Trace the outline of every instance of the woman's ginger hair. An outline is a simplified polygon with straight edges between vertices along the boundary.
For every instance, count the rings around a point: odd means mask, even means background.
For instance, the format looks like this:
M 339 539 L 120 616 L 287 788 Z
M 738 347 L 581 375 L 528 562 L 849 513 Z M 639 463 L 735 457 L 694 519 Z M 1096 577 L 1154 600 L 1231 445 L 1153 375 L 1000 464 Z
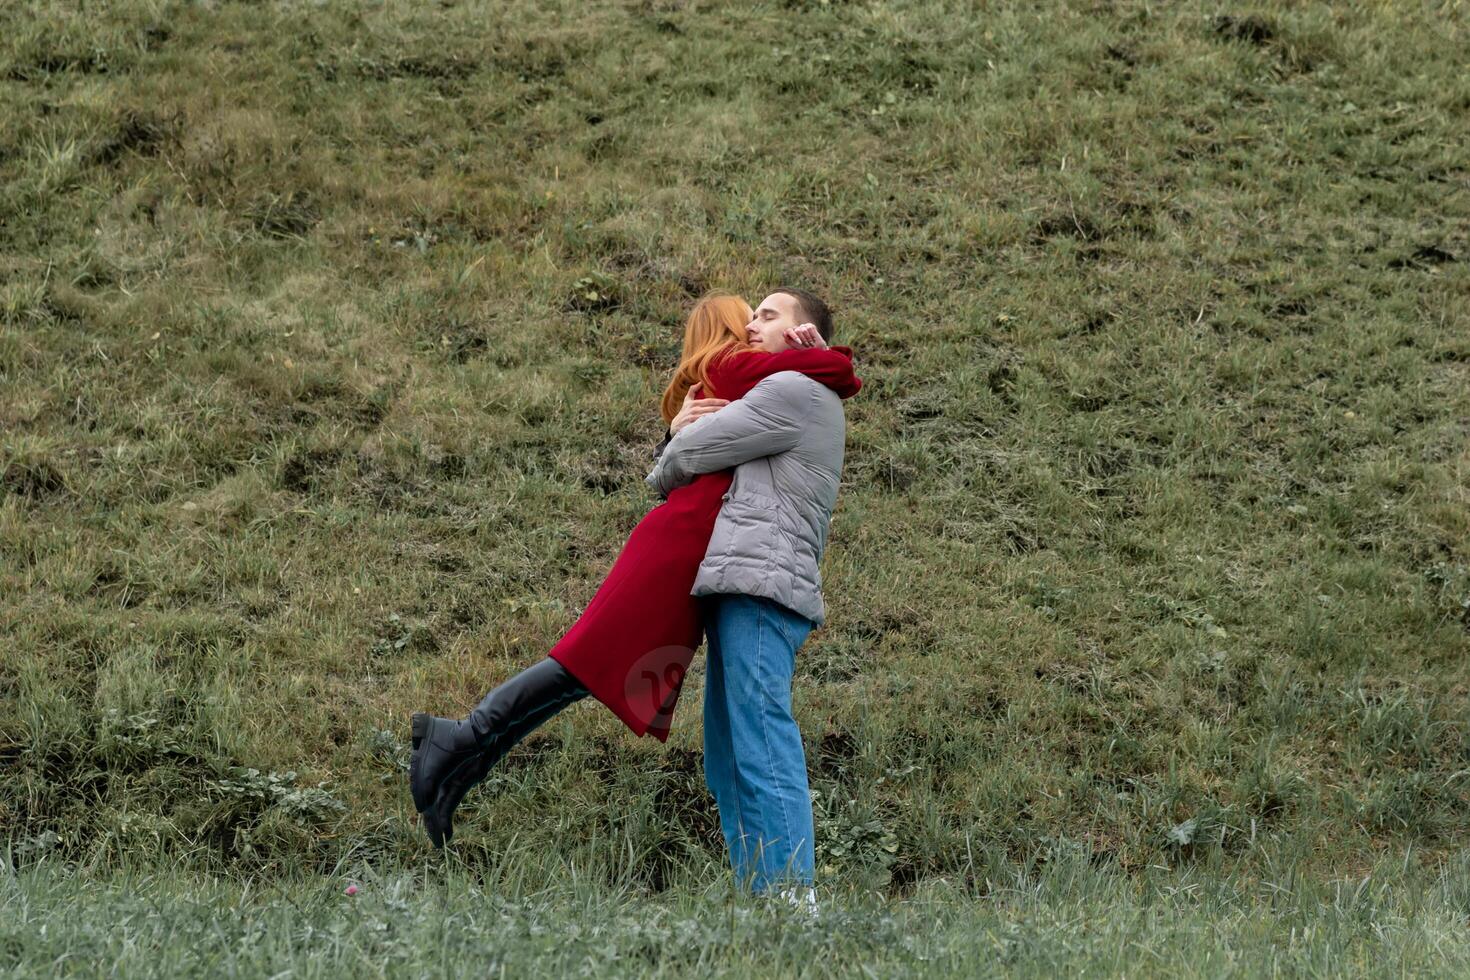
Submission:
M 703 397 L 715 397 L 709 375 L 709 366 L 722 354 L 756 349 L 749 343 L 746 327 L 752 314 L 749 306 L 739 295 L 717 290 L 707 292 L 699 298 L 686 321 L 681 359 L 662 397 L 661 413 L 666 424 L 671 422 L 681 407 L 688 392 L 696 383 L 703 384 Z

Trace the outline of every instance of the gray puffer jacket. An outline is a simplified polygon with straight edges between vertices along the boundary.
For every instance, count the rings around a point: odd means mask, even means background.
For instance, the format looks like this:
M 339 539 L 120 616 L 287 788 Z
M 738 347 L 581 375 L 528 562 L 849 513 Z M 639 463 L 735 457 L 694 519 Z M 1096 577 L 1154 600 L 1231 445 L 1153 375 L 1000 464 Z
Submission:
M 668 441 L 645 480 L 662 498 L 700 474 L 735 467 L 734 475 L 690 594 L 735 593 L 768 597 L 820 625 L 826 617 L 819 570 L 838 489 L 846 439 L 842 398 L 830 388 L 798 371 L 779 371 L 760 381 L 744 396 L 688 424 Z

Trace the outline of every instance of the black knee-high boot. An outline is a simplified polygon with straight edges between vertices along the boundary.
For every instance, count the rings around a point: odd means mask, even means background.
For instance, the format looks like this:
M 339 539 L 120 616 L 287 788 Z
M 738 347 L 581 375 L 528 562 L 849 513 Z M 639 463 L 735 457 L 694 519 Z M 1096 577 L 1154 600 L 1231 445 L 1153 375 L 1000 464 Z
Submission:
M 423 816 L 424 827 L 435 847 L 440 848 L 453 837 L 453 812 L 466 793 L 483 779 L 504 754 L 522 738 L 566 706 L 591 693 L 555 659 L 547 657 L 495 687 L 463 721 L 419 713 L 413 714 L 410 786 L 416 808 Z

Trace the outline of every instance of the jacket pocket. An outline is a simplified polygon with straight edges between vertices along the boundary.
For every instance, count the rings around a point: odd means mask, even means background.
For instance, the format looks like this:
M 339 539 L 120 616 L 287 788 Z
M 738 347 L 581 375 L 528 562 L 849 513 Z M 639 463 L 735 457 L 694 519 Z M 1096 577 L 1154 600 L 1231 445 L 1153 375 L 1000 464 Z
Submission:
M 712 540 L 711 554 L 721 556 L 721 561 L 734 564 L 773 566 L 777 560 L 775 552 L 784 548 L 776 516 L 765 502 L 746 495 L 734 495 L 724 500 L 715 528 L 716 540 Z

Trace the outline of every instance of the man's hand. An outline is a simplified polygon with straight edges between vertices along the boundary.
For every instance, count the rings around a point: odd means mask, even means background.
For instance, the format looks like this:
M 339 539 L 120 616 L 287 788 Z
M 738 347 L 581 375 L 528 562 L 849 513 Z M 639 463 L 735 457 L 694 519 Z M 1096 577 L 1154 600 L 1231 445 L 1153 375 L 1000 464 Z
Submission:
M 828 348 L 827 344 L 814 324 L 808 322 L 793 328 L 787 328 L 783 333 L 790 347 L 803 348 Z
M 796 448 L 808 426 L 812 407 L 820 388 L 820 383 L 796 371 L 780 371 L 762 379 L 745 395 L 713 411 L 703 424 L 688 425 L 678 434 L 671 437 L 658 456 L 652 471 L 645 478 L 645 483 L 665 499 L 675 489 L 692 481 L 697 475 L 734 467 L 749 460 Z
M 682 428 L 702 415 L 713 412 L 730 403 L 729 399 L 711 398 L 703 398 L 697 399 L 693 397 L 694 388 L 692 386 L 685 398 L 681 408 L 669 425 L 669 430 L 676 435 Z

